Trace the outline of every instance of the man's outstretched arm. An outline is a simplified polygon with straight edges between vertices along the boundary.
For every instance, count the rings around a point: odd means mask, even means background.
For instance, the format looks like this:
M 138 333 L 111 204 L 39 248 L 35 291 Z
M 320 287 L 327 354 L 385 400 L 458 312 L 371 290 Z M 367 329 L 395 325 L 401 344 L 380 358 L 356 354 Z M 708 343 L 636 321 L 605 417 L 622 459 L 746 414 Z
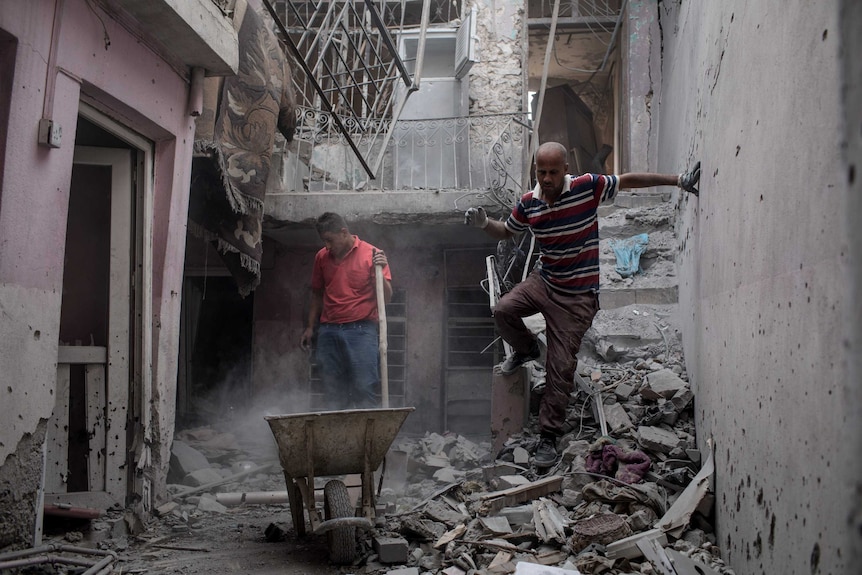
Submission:
M 627 173 L 619 176 L 618 185 L 619 189 L 632 189 L 659 186 L 676 186 L 698 196 L 699 191 L 697 187 L 700 176 L 700 162 L 698 161 L 691 170 L 678 175 L 668 174 L 642 173 Z

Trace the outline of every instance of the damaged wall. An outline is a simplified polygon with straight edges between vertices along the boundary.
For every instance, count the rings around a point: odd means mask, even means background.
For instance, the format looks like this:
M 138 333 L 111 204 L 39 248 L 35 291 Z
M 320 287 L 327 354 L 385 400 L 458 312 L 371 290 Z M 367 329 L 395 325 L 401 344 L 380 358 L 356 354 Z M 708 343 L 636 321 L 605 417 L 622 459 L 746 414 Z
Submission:
M 826 3 L 733 0 L 721 3 L 663 2 L 629 2 L 632 10 L 652 4 L 663 32 L 662 79 L 652 76 L 652 129 L 659 137 L 657 169 L 677 173 L 699 158 L 703 163 L 700 198 L 686 195 L 677 199 L 680 277 L 679 292 L 687 367 L 696 394 L 699 444 L 713 436 L 716 444 L 716 487 L 719 537 L 730 564 L 740 573 L 857 573 L 859 568 L 859 507 L 860 401 L 858 372 L 859 307 L 850 277 L 859 278 L 858 227 L 860 208 L 852 162 L 859 159 L 859 90 L 858 37 L 862 16 L 854 2 Z M 845 163 L 842 126 L 849 125 L 851 167 Z M 842 84 L 853 86 L 842 107 Z M 640 114 L 641 104 L 630 103 L 633 118 Z M 657 94 L 661 94 L 659 124 L 656 119 Z
M 54 409 L 68 201 L 79 104 L 83 97 L 118 122 L 153 142 L 154 160 L 152 266 L 152 317 L 143 320 L 153 322 L 153 398 L 160 415 L 152 441 L 166 443 L 152 455 L 157 466 L 169 447 L 173 413 L 173 386 L 176 375 L 176 347 L 193 120 L 186 112 L 188 81 L 143 41 L 85 0 L 58 2 L 5 1 L 0 16 L 2 64 L 0 75 L 8 85 L 8 99 L 0 99 L 9 111 L 8 126 L 0 135 L 5 138 L 0 213 L 0 369 L 3 375 L 0 438 L 0 475 L 5 483 L 0 491 L 3 531 L 0 547 L 31 544 L 22 534 L 33 535 L 34 507 L 41 477 L 41 450 L 35 448 L 45 435 L 45 424 Z M 37 145 L 37 124 L 46 114 L 62 127 L 61 147 L 53 149 Z
M 470 73 L 470 114 L 509 113 L 522 110 L 524 93 L 523 63 L 523 33 L 524 3 L 514 0 L 477 0 L 471 4 L 477 8 L 477 34 L 479 38 L 479 62 L 474 65 Z

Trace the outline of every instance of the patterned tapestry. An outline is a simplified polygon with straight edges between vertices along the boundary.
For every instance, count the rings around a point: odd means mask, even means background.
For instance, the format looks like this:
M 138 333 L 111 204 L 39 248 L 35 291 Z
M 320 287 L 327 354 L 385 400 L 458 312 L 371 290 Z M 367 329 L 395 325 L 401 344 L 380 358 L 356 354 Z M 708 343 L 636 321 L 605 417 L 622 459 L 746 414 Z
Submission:
M 214 243 L 235 280 L 240 294 L 245 297 L 259 284 L 262 253 L 262 228 L 267 181 L 270 175 L 273 146 L 277 128 L 289 142 L 295 130 L 295 105 L 288 62 L 268 21 L 250 4 L 238 1 L 234 24 L 239 23 L 239 69 L 237 75 L 225 78 L 208 78 L 205 83 L 203 112 L 197 121 L 190 196 L 189 223 L 191 232 Z

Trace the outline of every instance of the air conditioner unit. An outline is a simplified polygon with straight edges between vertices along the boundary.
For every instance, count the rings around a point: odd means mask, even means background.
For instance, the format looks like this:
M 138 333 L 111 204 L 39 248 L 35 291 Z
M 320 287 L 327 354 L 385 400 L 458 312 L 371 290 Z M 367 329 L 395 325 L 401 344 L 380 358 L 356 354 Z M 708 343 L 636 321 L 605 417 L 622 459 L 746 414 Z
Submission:
M 476 31 L 476 23 L 477 19 L 476 8 L 472 7 L 462 22 L 456 37 L 455 64 L 455 77 L 459 79 L 467 75 L 474 63 L 478 62 L 478 39 Z

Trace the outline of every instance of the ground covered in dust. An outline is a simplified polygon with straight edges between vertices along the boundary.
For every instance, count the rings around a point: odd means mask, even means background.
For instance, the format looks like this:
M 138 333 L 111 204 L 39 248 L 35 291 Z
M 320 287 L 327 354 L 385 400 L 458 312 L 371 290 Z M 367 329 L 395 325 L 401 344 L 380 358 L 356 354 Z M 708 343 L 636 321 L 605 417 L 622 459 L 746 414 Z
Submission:
M 723 561 L 713 525 L 713 500 L 709 488 L 711 453 L 701 453 L 694 423 L 694 396 L 683 363 L 675 306 L 636 306 L 601 311 L 584 341 L 564 435 L 558 440 L 559 460 L 551 469 L 537 469 L 531 459 L 538 439 L 534 417 L 494 452 L 490 442 L 449 433 L 396 438 L 389 452 L 387 473 L 376 483 L 378 511 L 374 528 L 350 535 L 351 560 L 340 566 L 332 563 L 327 535 L 298 536 L 286 499 L 286 486 L 273 441 L 261 417 L 178 431 L 175 437 L 169 488 L 172 500 L 160 502 L 152 521 L 142 526 L 129 511 L 117 509 L 97 520 L 80 524 L 45 525 L 49 539 L 110 550 L 118 555 L 112 572 L 147 574 L 246 573 L 392 575 L 507 575 L 524 572 L 523 563 L 557 568 L 551 573 L 621 575 L 662 572 L 657 567 L 670 559 L 699 573 L 733 575 Z M 542 366 L 530 365 L 533 413 L 544 385 Z M 354 498 L 358 497 L 358 478 L 342 477 Z M 316 484 L 319 507 L 325 482 L 334 478 L 323 478 Z M 266 443 L 246 444 L 245 437 L 267 437 Z M 643 553 L 631 538 L 649 544 Z

